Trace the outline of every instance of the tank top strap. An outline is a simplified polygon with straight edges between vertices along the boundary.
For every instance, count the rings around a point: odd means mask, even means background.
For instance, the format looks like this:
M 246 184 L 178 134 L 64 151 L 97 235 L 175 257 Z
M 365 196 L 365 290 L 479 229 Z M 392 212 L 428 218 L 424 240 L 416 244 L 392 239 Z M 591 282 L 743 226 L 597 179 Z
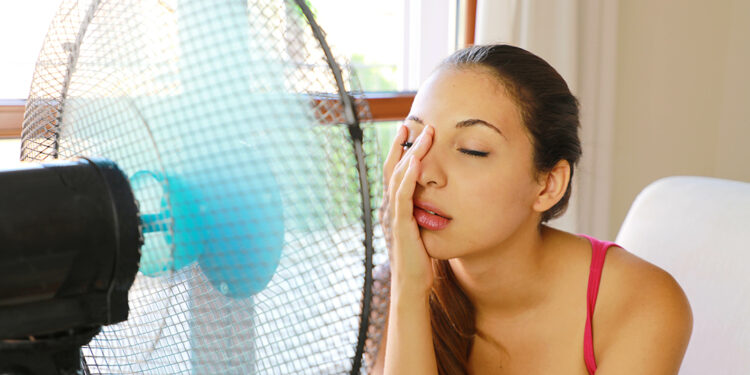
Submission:
M 597 366 L 594 354 L 593 341 L 593 334 L 592 323 L 594 310 L 598 294 L 604 262 L 608 248 L 616 244 L 612 242 L 604 241 L 585 235 L 580 234 L 578 235 L 585 238 L 590 241 L 592 249 L 592 255 L 589 274 L 587 294 L 587 313 L 584 337 L 584 361 L 590 375 L 595 374 Z

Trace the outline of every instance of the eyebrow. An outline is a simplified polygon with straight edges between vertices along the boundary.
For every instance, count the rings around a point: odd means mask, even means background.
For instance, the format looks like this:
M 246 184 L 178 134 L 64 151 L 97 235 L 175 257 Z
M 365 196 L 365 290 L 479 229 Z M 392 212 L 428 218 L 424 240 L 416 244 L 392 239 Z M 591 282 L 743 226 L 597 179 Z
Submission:
M 498 133 L 507 140 L 507 138 L 497 127 L 490 123 L 480 119 L 468 119 L 457 122 L 455 126 L 457 128 L 464 128 L 472 126 L 479 125 L 488 127 L 492 129 Z M 411 115 L 406 118 L 407 122 L 409 120 L 414 121 L 420 124 L 424 125 L 424 121 L 420 118 L 416 116 Z

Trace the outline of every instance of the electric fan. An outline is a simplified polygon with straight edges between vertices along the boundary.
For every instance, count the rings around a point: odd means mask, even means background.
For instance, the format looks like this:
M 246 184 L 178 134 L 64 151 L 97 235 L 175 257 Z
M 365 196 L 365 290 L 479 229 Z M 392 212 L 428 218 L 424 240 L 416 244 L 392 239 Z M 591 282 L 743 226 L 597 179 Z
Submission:
M 308 374 L 361 373 L 364 347 L 379 339 L 368 332 L 372 299 L 372 268 L 388 259 L 374 213 L 380 197 L 380 165 L 374 128 L 352 69 L 336 62 L 305 0 L 206 1 L 202 0 L 67 0 L 62 3 L 45 40 L 37 65 L 23 123 L 21 160 L 44 162 L 27 169 L 0 173 L 0 178 L 15 196 L 16 206 L 0 205 L 0 216 L 8 229 L 0 235 L 16 239 L 8 242 L 40 256 L 58 282 L 42 284 L 34 270 L 27 277 L 43 287 L 33 296 L 0 292 L 0 318 L 22 311 L 30 323 L 36 319 L 32 307 L 49 306 L 56 297 L 69 302 L 74 289 L 78 294 L 97 289 L 103 303 L 119 308 L 117 315 L 81 297 L 82 314 L 93 323 L 71 317 L 66 327 L 47 308 L 45 328 L 18 328 L 10 321 L 0 322 L 0 354 L 40 342 L 69 337 L 76 323 L 90 328 L 77 333 L 88 343 L 80 350 L 82 371 L 93 374 Z M 140 246 L 138 272 L 121 258 Z M 91 287 L 70 287 L 87 272 L 94 274 Z M 112 290 L 124 292 L 130 307 L 117 305 Z M 64 262 L 50 250 L 58 248 L 68 251 Z M 9 301 L 25 307 L 15 311 Z

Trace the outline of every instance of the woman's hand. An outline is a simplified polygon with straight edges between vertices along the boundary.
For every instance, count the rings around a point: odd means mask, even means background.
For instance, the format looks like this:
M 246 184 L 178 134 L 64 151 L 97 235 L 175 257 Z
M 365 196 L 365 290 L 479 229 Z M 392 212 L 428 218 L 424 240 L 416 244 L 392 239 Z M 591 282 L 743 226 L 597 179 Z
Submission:
M 413 197 L 421 167 L 421 161 L 431 146 L 434 129 L 429 125 L 424 127 L 421 133 L 410 149 L 405 152 L 402 146 L 408 136 L 405 125 L 399 128 L 384 165 L 384 192 L 383 203 L 379 211 L 380 220 L 385 234 L 388 249 L 392 275 L 391 288 L 398 291 L 407 289 L 411 292 L 420 293 L 429 293 L 433 280 L 432 262 L 426 251 L 420 235 L 419 228 L 413 214 Z

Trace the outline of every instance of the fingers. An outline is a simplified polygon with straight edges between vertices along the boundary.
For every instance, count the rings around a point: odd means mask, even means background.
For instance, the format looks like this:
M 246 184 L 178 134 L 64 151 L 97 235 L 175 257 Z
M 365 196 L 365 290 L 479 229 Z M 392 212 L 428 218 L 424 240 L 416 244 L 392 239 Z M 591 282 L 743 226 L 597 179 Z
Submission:
M 430 148 L 431 147 L 434 133 L 434 129 L 431 125 L 426 125 L 422 130 L 422 131 L 413 144 L 409 149 L 402 157 L 405 158 L 410 155 L 413 155 L 420 160 L 424 157 Z
M 407 127 L 402 124 L 399 128 L 386 158 L 383 168 L 384 178 L 382 187 L 388 188 L 391 176 L 404 151 L 402 145 L 407 140 L 408 134 Z
M 391 224 L 395 225 L 396 217 L 411 218 L 413 209 L 412 197 L 416 188 L 416 183 L 421 160 L 431 148 L 434 130 L 431 126 L 426 126 L 408 150 L 404 153 L 402 145 L 408 137 L 406 126 L 402 126 L 399 130 L 384 165 L 384 192 L 383 201 L 379 213 L 379 220 L 383 227 L 387 245 L 390 251 L 390 243 L 393 239 Z M 401 203 L 402 209 L 406 212 L 398 215 L 396 207 L 397 202 L 402 200 L 395 196 L 404 184 L 410 184 L 409 188 L 401 191 L 409 194 L 406 203 Z M 409 179 L 405 181 L 406 173 L 411 173 Z
M 395 195 L 395 219 L 399 221 L 405 219 L 411 218 L 413 215 L 413 202 L 412 198 L 415 190 L 417 177 L 419 174 L 420 162 L 416 156 L 410 155 L 408 161 L 408 166 Z
M 392 192 L 399 187 L 408 166 L 407 164 L 409 157 L 413 155 L 416 159 L 420 160 L 424 157 L 431 146 L 434 129 L 428 125 L 422 131 L 409 150 L 403 155 L 401 160 L 396 165 L 395 169 L 392 173 L 388 187 L 389 196 L 393 196 Z

